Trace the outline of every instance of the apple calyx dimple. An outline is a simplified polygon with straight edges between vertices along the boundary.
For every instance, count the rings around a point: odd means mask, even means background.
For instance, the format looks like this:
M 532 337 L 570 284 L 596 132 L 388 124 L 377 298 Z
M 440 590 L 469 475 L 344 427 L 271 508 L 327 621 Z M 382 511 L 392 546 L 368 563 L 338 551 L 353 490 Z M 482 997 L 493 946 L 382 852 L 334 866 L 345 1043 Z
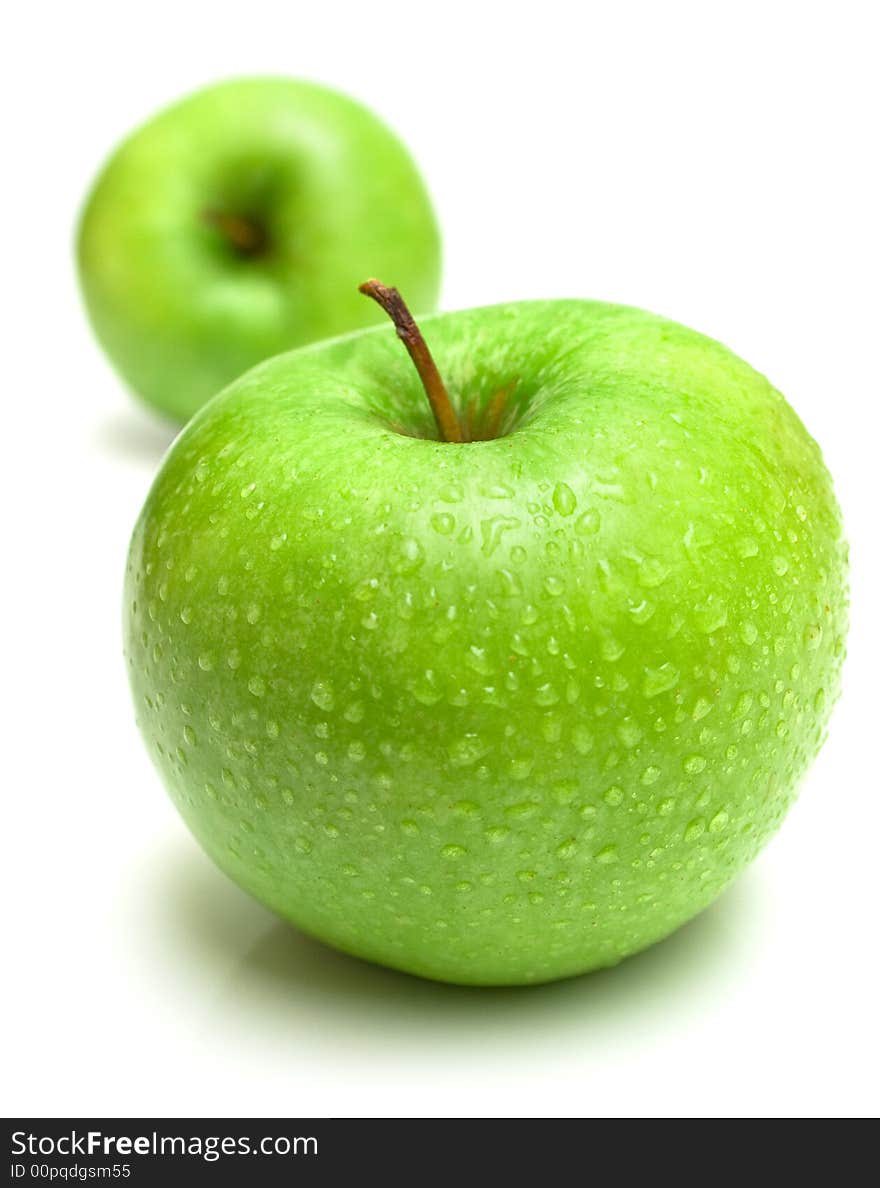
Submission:
M 466 443 L 492 440 L 509 432 L 509 425 L 505 425 L 508 402 L 517 385 L 516 379 L 496 391 L 484 408 L 480 409 L 475 398 L 468 402 L 462 418 L 457 412 L 422 333 L 399 291 L 375 279 L 370 279 L 359 286 L 359 291 L 375 300 L 390 317 L 415 366 L 432 410 L 441 441 L 448 443 Z

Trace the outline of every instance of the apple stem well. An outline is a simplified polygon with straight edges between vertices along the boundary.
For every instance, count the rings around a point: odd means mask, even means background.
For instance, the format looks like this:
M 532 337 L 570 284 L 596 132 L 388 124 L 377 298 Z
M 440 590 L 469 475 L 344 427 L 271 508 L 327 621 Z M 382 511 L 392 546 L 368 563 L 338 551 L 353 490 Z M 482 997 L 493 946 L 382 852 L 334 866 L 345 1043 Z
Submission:
M 253 257 L 261 254 L 267 249 L 267 238 L 265 230 L 258 222 L 253 219 L 214 209 L 208 209 L 202 212 L 203 221 L 218 230 L 234 250 L 243 257 Z
M 456 412 L 429 348 L 415 320 L 398 290 L 383 284 L 375 279 L 370 279 L 359 286 L 359 291 L 377 302 L 392 320 L 398 336 L 406 348 L 420 378 L 432 410 L 441 439 L 445 442 L 460 443 L 466 440 Z

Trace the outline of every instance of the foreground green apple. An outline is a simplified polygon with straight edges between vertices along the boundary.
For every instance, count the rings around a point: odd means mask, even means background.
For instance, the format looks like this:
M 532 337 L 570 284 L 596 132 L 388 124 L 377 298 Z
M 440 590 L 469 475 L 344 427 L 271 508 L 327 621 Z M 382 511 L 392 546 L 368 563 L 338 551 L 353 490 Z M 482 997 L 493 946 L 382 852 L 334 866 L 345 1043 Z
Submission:
M 846 551 L 831 483 L 816 446 L 780 393 L 716 341 L 645 312 L 586 301 L 529 302 L 437 316 L 422 323 L 440 373 L 387 291 L 369 286 L 394 315 L 443 422 L 444 379 L 455 409 L 446 408 L 445 435 L 492 440 L 441 441 L 416 372 L 389 326 L 274 358 L 239 379 L 193 419 L 166 459 L 134 533 L 127 574 L 126 651 L 141 730 L 178 809 L 207 852 L 239 885 L 301 928 L 351 953 L 425 976 L 474 985 L 539 982 L 609 965 L 670 933 L 713 900 L 776 830 L 821 742 L 838 689 L 846 624 Z
M 94 330 L 119 371 L 142 398 L 176 419 L 185 419 L 221 388 L 250 366 L 283 350 L 378 322 L 382 314 L 357 295 L 357 283 L 372 272 L 383 271 L 406 289 L 418 309 L 433 309 L 438 294 L 440 250 L 437 226 L 425 188 L 407 151 L 376 117 L 345 96 L 306 82 L 266 78 L 227 82 L 196 93 L 159 114 L 121 145 L 103 170 L 86 205 L 79 232 L 78 255 L 81 284 Z

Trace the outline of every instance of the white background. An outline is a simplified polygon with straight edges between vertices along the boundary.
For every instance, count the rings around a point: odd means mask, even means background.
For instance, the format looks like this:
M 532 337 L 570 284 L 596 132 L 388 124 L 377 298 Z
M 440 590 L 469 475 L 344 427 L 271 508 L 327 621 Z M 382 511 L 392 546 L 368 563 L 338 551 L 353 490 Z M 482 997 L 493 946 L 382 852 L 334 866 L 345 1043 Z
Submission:
M 877 459 L 880 287 L 876 32 L 870 3 L 454 3 L 163 3 L 90 3 L 14 7 L 5 17 L 2 252 L 4 477 L 3 516 L 3 959 L 5 1114 L 218 1115 L 720 1115 L 874 1114 L 878 1108 L 878 672 Z M 845 690 L 826 746 L 780 836 L 717 906 L 667 942 L 613 971 L 536 990 L 489 992 L 434 986 L 345 959 L 292 933 L 215 872 L 179 823 L 145 756 L 133 723 L 121 653 L 120 586 L 128 535 L 171 432 L 129 399 L 93 343 L 81 312 L 71 261 L 72 226 L 84 191 L 113 142 L 160 105 L 203 82 L 247 71 L 306 75 L 350 90 L 384 115 L 416 151 L 434 193 L 446 235 L 446 308 L 521 297 L 579 295 L 626 301 L 667 314 L 720 338 L 774 379 L 820 441 L 837 482 L 853 549 L 852 629 Z

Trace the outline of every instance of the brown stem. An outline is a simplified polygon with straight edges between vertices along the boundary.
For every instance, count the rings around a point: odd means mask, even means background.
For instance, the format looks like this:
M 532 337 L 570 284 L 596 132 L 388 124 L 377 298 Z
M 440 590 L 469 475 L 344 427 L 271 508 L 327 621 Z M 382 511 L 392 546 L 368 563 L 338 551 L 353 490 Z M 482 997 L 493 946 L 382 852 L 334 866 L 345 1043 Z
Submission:
M 445 386 L 427 344 L 406 304 L 397 289 L 386 286 L 377 280 L 370 279 L 359 286 L 359 291 L 377 302 L 390 317 L 400 338 L 407 350 L 420 378 L 433 413 L 442 440 L 446 442 L 462 442 L 464 438 L 459 421 Z
M 217 228 L 235 249 L 243 255 L 251 256 L 260 253 L 266 246 L 265 232 L 258 224 L 247 218 L 212 209 L 204 210 L 202 217 L 205 222 Z

